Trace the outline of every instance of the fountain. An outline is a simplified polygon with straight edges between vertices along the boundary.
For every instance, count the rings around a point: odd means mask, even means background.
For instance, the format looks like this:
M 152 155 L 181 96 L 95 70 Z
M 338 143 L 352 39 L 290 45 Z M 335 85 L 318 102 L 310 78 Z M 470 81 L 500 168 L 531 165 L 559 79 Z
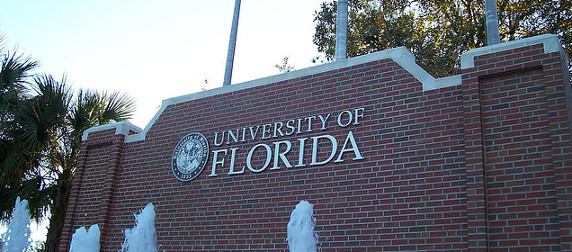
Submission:
M 153 203 L 148 203 L 139 215 L 135 214 L 136 224 L 132 229 L 125 229 L 125 238 L 121 251 L 124 252 L 157 252 L 157 239 L 155 231 L 155 220 L 156 212 L 155 214 Z
M 72 239 L 69 252 L 98 252 L 100 247 L 99 245 L 100 235 L 100 231 L 99 226 L 97 224 L 93 225 L 86 231 L 85 227 L 78 228 L 72 236 Z
M 31 244 L 30 239 L 30 221 L 28 205 L 28 201 L 24 200 L 20 201 L 20 197 L 17 197 L 13 214 L 12 218 L 7 227 L 7 231 L 2 235 L 2 240 L 3 244 L 2 248 L 2 252 L 19 252 L 26 251 Z
M 315 252 L 317 248 L 318 235 L 314 232 L 314 228 L 316 219 L 313 215 L 313 205 L 306 201 L 302 201 L 297 204 L 291 215 L 287 228 L 287 238 L 288 246 L 291 252 Z

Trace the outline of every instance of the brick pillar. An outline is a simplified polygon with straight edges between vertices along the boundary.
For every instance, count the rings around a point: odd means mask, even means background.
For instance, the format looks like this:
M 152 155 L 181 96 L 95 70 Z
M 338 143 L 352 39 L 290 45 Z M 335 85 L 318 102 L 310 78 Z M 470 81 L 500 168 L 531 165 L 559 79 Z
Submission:
M 484 169 L 483 144 L 482 116 L 478 76 L 473 72 L 477 69 L 474 67 L 468 69 L 464 69 L 462 77 L 463 93 L 463 104 L 465 144 L 466 171 L 467 191 L 467 217 L 468 235 L 467 239 L 468 243 L 469 251 L 487 251 L 486 212 L 485 178 Z
M 473 251 L 524 248 L 546 251 L 559 250 L 570 250 L 570 202 L 571 182 L 572 152 L 570 113 L 571 96 L 569 78 L 563 59 L 565 55 L 556 36 L 546 35 L 482 48 L 467 52 L 462 58 L 466 145 L 469 247 Z
M 107 234 L 106 232 L 110 211 L 110 206 L 114 191 L 116 175 L 118 171 L 125 137 L 131 133 L 141 131 L 137 127 L 125 122 L 121 122 L 97 127 L 87 130 L 84 136 L 71 190 L 67 213 L 59 249 L 59 251 L 68 251 L 71 241 L 71 237 L 77 228 L 84 227 L 88 227 L 94 224 L 98 224 L 101 232 L 100 242 L 104 240 Z
M 547 107 L 549 118 L 549 125 L 551 140 L 551 146 L 554 168 L 554 179 L 556 192 L 558 213 L 558 223 L 560 227 L 560 239 L 562 251 L 572 251 L 572 87 L 570 81 L 570 76 L 568 70 L 569 64 L 565 54 L 562 49 L 559 53 L 554 53 L 550 59 L 545 60 L 544 70 L 547 74 L 545 80 L 547 100 Z

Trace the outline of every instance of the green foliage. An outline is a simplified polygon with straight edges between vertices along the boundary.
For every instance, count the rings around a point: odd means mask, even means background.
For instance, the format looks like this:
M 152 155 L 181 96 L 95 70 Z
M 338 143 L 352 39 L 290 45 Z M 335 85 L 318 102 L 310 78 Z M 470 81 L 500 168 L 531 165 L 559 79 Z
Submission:
M 31 71 L 38 65 L 34 60 L 13 54 L 0 52 L 1 56 L 0 83 L 0 164 L 0 217 L 8 220 L 13 210 L 13 203 L 18 196 L 28 200 L 31 216 L 36 219 L 46 215 L 50 211 L 50 223 L 45 251 L 55 251 L 58 245 L 72 182 L 80 147 L 83 132 L 91 127 L 129 119 L 134 109 L 133 99 L 123 94 L 80 90 L 75 97 L 64 76 L 59 82 L 49 75 L 32 76 Z
M 290 65 L 288 61 L 289 59 L 289 57 L 284 57 L 281 65 L 276 64 L 275 67 L 276 68 L 282 73 L 287 73 L 292 71 L 295 70 L 295 67 Z
M 569 58 L 572 58 L 572 1 L 568 0 L 552 0 L 548 1 L 542 0 L 498 0 L 499 18 L 499 26 L 501 33 L 501 39 L 506 40 L 512 40 L 549 33 L 558 35 Z
M 459 57 L 463 52 L 486 45 L 486 32 L 483 0 L 463 0 L 459 1 L 447 0 L 407 0 L 389 1 L 349 0 L 348 47 L 348 58 L 381 50 L 403 46 L 407 47 L 415 56 L 419 65 L 438 78 L 459 73 Z M 508 41 L 548 33 L 558 34 L 568 55 L 572 58 L 572 21 L 571 2 L 567 0 L 544 1 L 536 0 L 499 0 L 498 5 L 501 41 Z M 335 51 L 335 31 L 337 2 L 323 2 L 320 9 L 315 14 L 315 34 L 313 40 L 319 51 L 325 53 L 327 59 L 332 61 Z

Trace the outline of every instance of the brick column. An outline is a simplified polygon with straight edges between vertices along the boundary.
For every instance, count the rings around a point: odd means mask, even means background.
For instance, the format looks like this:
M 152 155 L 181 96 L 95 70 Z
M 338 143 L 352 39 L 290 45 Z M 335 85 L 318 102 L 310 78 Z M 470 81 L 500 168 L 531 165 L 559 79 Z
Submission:
M 545 73 L 547 73 L 545 80 L 547 100 L 547 107 L 549 119 L 549 125 L 551 140 L 551 149 L 554 167 L 554 179 L 556 190 L 558 213 L 558 221 L 560 228 L 560 239 L 562 251 L 572 251 L 572 87 L 570 81 L 570 76 L 568 70 L 568 60 L 563 50 L 552 53 L 551 57 L 543 60 Z
M 467 189 L 467 206 L 468 246 L 470 251 L 486 251 L 487 246 L 486 229 L 486 204 L 483 147 L 482 116 L 478 78 L 478 74 L 474 73 L 477 68 L 474 67 L 469 69 L 464 69 L 463 77 L 463 101 L 465 144 L 466 169 Z
M 113 195 L 115 184 L 115 179 L 119 168 L 123 145 L 126 135 L 141 130 L 126 122 L 111 124 L 92 128 L 85 132 L 71 190 L 67 213 L 59 249 L 59 251 L 68 251 L 71 241 L 71 237 L 77 228 L 84 227 L 88 227 L 94 224 L 98 224 L 101 232 L 100 242 L 105 238 L 109 215 L 111 210 L 110 205 Z
M 469 250 L 477 251 L 486 250 L 524 248 L 543 250 L 570 250 L 570 181 L 571 154 L 570 125 L 570 85 L 562 49 L 556 35 L 546 35 L 468 51 L 462 58 L 466 145 L 469 245 Z

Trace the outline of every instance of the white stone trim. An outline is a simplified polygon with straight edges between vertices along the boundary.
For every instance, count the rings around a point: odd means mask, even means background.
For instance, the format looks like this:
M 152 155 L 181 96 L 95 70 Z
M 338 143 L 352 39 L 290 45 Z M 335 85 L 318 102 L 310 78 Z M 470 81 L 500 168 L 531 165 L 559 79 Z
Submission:
M 225 86 L 197 93 L 190 94 L 163 100 L 159 110 L 143 130 L 139 134 L 127 136 L 125 141 L 128 142 L 140 141 L 145 139 L 146 134 L 166 108 L 171 105 L 203 98 L 270 84 L 296 78 L 325 72 L 353 66 L 384 59 L 392 59 L 422 83 L 424 92 L 425 91 L 462 84 L 460 75 L 436 79 L 415 63 L 415 58 L 411 52 L 404 47 L 396 48 L 377 52 L 361 56 L 316 66 L 286 73 L 237 84 Z
M 132 131 L 136 132 L 136 134 L 141 133 L 142 129 L 126 121 L 121 121 L 123 122 L 119 122 L 102 125 L 90 128 L 84 131 L 84 132 L 82 136 L 82 141 L 84 141 L 88 139 L 88 134 L 94 132 L 107 130 L 111 129 L 115 129 L 115 134 L 122 134 L 126 136 L 127 137 L 129 136 L 129 132 Z
M 509 50 L 521 47 L 542 43 L 544 48 L 544 53 L 560 52 L 562 46 L 559 39 L 557 35 L 551 34 L 544 34 L 546 35 L 541 35 L 524 39 L 506 42 L 490 46 L 474 49 L 466 52 L 461 55 L 461 69 L 466 69 L 474 67 L 474 61 L 475 57 L 496 52 Z

